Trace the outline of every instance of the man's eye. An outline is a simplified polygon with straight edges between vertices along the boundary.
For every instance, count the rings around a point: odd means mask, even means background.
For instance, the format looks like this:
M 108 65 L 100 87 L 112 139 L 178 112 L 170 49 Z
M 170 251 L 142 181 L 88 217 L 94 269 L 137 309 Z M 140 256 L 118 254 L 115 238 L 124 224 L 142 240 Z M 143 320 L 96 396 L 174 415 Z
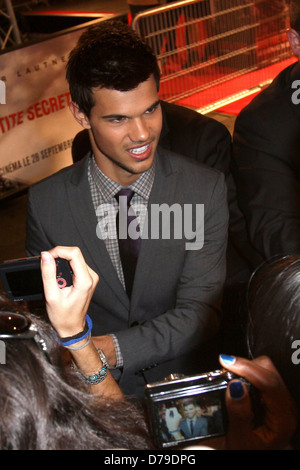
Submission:
M 126 120 L 124 119 L 126 118 L 121 117 L 119 118 L 114 118 L 112 121 L 112 122 L 119 123 Z
M 150 114 L 154 112 L 158 107 L 159 105 L 157 104 L 147 110 L 146 113 L 146 114 Z
M 109 119 L 107 119 L 108 122 L 115 123 L 120 123 L 126 120 L 126 117 L 122 116 L 118 117 L 112 117 Z

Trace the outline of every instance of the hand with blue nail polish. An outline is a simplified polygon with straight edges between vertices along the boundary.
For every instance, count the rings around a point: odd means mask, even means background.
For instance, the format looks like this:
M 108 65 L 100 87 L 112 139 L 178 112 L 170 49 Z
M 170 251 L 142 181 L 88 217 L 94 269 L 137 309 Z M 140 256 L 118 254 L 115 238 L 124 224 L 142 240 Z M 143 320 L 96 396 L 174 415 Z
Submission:
M 229 385 L 229 389 L 230 397 L 237 400 L 243 398 L 245 394 L 244 386 L 242 382 L 240 381 L 232 381 Z
M 294 402 L 280 375 L 270 359 L 264 356 L 251 360 L 222 354 L 219 359 L 222 366 L 228 370 L 250 382 L 259 394 L 264 406 L 264 416 L 258 425 L 254 427 L 254 410 L 247 385 L 242 380 L 234 379 L 228 385 L 226 393 L 226 403 L 229 421 L 228 432 L 226 438 L 226 450 L 263 450 L 286 449 L 297 426 L 298 418 L 298 412 Z

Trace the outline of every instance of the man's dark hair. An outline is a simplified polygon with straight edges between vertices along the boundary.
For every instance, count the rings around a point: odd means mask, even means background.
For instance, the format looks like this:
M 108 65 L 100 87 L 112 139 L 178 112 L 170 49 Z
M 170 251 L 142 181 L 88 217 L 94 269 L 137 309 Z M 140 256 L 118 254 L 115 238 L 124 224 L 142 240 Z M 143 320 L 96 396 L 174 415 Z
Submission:
M 160 73 L 156 57 L 149 46 L 145 44 L 137 34 L 127 25 L 121 22 L 104 21 L 87 29 L 80 37 L 77 44 L 70 54 L 67 66 L 66 77 L 69 84 L 72 99 L 88 117 L 94 104 L 93 95 L 93 88 L 105 88 L 126 91 L 132 90 L 153 75 L 159 89 Z
M 298 0 L 290 0 L 289 4 L 290 18 L 290 25 L 299 35 L 300 33 L 300 1 Z
M 190 405 L 194 405 L 192 406 L 196 407 L 196 404 L 194 400 L 192 399 L 194 398 L 189 398 L 185 399 L 182 403 L 183 407 L 189 406 Z

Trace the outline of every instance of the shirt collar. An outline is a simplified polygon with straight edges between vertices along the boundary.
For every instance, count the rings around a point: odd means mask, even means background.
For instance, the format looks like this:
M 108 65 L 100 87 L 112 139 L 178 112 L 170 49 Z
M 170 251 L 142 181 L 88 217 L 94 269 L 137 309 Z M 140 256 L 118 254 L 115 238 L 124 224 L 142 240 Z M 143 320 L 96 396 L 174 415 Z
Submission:
M 90 174 L 100 193 L 104 201 L 107 202 L 113 198 L 119 191 L 122 187 L 121 185 L 112 180 L 103 173 L 99 168 L 97 164 L 93 155 L 92 156 L 90 162 Z M 142 197 L 147 200 L 149 199 L 155 175 L 155 159 L 151 168 L 140 175 L 139 177 L 129 188 Z

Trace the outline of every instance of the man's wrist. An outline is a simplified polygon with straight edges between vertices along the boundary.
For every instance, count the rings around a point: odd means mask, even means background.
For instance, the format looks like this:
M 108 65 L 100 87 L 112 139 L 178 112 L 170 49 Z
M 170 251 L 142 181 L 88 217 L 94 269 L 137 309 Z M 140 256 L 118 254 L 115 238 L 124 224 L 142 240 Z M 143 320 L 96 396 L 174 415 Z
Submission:
M 112 334 L 108 335 L 112 338 L 114 344 L 116 359 L 116 363 L 114 367 L 119 369 L 123 367 L 123 358 L 119 344 L 119 342 L 116 336 L 117 335 Z
M 116 367 L 117 361 L 115 349 L 114 342 L 111 336 L 109 335 L 102 335 L 104 336 L 99 336 L 93 337 L 93 341 L 96 347 L 102 350 L 103 350 L 108 362 L 109 368 L 114 367 Z

